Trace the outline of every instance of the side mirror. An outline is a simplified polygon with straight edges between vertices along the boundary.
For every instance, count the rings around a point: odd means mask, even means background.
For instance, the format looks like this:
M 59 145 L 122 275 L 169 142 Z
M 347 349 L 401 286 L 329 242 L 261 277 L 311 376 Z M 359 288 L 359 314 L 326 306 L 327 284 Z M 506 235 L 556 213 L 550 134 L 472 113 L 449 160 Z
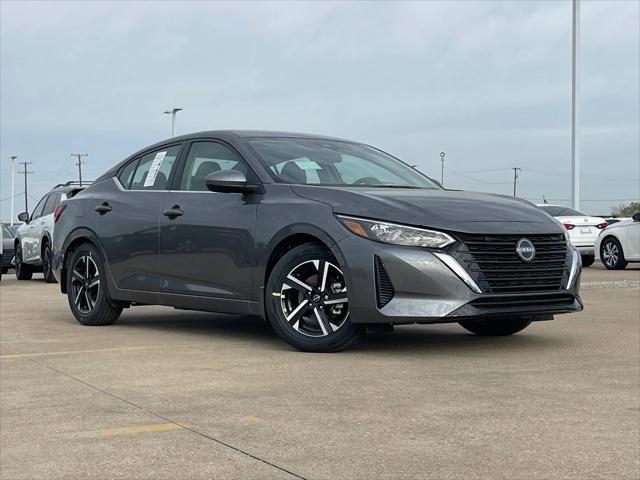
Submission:
M 27 212 L 23 212 L 18 215 L 18 220 L 23 221 L 21 222 L 28 223 L 29 221 L 29 213 Z
M 258 185 L 248 185 L 246 176 L 243 172 L 236 170 L 222 170 L 211 173 L 205 177 L 205 184 L 208 189 L 213 192 L 235 192 L 246 193 L 258 190 Z
M 635 212 L 632 217 L 633 221 L 640 222 L 640 212 Z

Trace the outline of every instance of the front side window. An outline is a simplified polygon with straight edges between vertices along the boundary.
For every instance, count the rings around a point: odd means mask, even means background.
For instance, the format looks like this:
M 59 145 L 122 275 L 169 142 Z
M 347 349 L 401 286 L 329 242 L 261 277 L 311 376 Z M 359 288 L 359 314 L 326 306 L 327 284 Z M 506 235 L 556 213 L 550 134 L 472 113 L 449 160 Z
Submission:
M 184 168 L 180 186 L 180 190 L 193 191 L 206 191 L 205 177 L 211 173 L 224 170 L 237 170 L 242 172 L 248 174 L 247 168 L 242 159 L 231 149 L 223 144 L 215 142 L 194 142 L 191 146 Z
M 129 189 L 131 185 L 132 179 L 138 165 L 139 159 L 135 159 L 127 164 L 121 171 L 118 177 L 121 184 L 125 189 Z
M 46 195 L 48 196 L 43 197 L 34 209 L 31 215 L 30 220 L 34 220 L 42 216 L 42 212 L 46 203 L 46 202 L 50 195 Z
M 168 183 L 169 177 L 177 156 L 180 150 L 180 145 L 177 145 L 152 152 L 141 157 L 137 163 L 136 169 L 129 186 L 130 190 L 164 190 L 168 188 Z
M 276 182 L 294 184 L 342 185 L 369 187 L 401 187 L 439 189 L 440 187 L 416 170 L 393 157 L 366 145 L 339 141 L 302 138 L 253 138 L 249 143 Z

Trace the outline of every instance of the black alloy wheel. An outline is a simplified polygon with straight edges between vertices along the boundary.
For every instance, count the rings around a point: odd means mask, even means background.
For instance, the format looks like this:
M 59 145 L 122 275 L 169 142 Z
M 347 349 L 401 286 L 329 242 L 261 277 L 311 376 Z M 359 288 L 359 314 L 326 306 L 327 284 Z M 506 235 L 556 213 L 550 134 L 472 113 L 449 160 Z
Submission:
M 31 280 L 33 273 L 33 271 L 30 265 L 23 263 L 22 258 L 22 250 L 20 242 L 18 242 L 15 249 L 15 272 L 17 280 Z
M 85 243 L 71 253 L 67 268 L 67 296 L 70 307 L 77 321 L 84 325 L 95 326 L 113 324 L 121 314 L 122 307 L 115 304 L 109 297 L 102 259 L 97 249 L 91 244 Z
M 275 267 L 269 278 L 265 300 L 269 321 L 278 335 L 300 351 L 329 352 L 341 350 L 351 345 L 362 337 L 363 327 L 351 323 L 349 316 L 349 300 L 345 276 L 332 254 L 321 244 L 312 243 L 303 245 L 295 248 L 282 257 Z
M 42 257 L 42 263 L 43 275 L 46 283 L 57 283 L 57 282 L 53 273 L 51 264 L 52 256 L 51 248 L 49 242 L 46 242 L 42 250 L 41 259 Z

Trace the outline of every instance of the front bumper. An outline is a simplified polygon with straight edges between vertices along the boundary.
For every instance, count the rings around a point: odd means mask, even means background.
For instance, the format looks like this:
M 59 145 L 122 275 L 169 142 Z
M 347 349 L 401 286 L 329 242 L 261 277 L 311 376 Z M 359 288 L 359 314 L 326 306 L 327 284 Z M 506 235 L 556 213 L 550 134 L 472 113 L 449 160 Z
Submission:
M 457 322 L 466 318 L 506 316 L 537 320 L 550 319 L 552 315 L 583 310 L 583 305 L 579 293 L 581 267 L 580 257 L 571 250 L 573 273 L 564 288 L 556 291 L 509 294 L 486 294 L 474 288 L 459 270 L 455 268 L 455 261 L 451 256 L 448 261 L 436 252 L 425 249 L 382 244 L 354 236 L 350 236 L 335 244 L 334 251 L 345 268 L 349 291 L 349 305 L 351 321 L 355 323 L 389 323 L 393 324 Z M 379 265 L 382 264 L 387 279 L 392 287 L 391 299 L 380 303 L 380 288 L 376 284 L 380 279 Z

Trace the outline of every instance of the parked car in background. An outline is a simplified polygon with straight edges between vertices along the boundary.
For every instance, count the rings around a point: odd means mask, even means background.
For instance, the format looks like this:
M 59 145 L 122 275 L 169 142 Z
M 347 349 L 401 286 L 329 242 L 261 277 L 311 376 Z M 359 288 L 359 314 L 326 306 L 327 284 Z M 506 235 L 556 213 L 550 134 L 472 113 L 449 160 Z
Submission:
M 263 316 L 283 340 L 299 350 L 324 352 L 345 349 L 361 338 L 367 325 L 385 329 L 395 324 L 428 323 L 457 323 L 474 334 L 506 336 L 519 332 L 535 321 L 552 319 L 554 315 L 581 310 L 579 254 L 569 243 L 566 230 L 556 221 L 526 201 L 511 197 L 447 190 L 403 162 L 375 148 L 351 141 L 310 135 L 269 132 L 225 131 L 205 132 L 173 138 L 145 148 L 113 167 L 80 195 L 64 202 L 55 226 L 53 268 L 74 317 L 83 325 L 105 325 L 115 323 L 124 308 L 139 304 L 159 304 L 185 309 Z
M 566 207 L 555 205 L 545 204 L 538 207 L 561 222 L 568 232 L 571 243 L 580 252 L 582 259 L 582 265 L 585 267 L 591 266 L 595 260 L 595 251 L 594 246 L 600 232 L 609 225 L 602 217 L 593 217 L 573 209 Z
M 14 245 L 15 237 L 18 225 L 11 226 L 9 225 L 2 225 L 2 245 L 3 249 L 2 258 L 1 263 L 2 261 L 2 273 L 6 274 L 9 269 L 14 267 L 12 263 L 14 254 Z
M 633 221 L 631 217 L 610 217 L 605 219 L 608 225 L 612 225 L 616 223 Z
M 54 229 L 54 219 L 57 208 L 61 202 L 72 197 L 85 188 L 84 183 L 89 186 L 90 182 L 83 182 L 83 186 L 79 186 L 76 182 L 71 181 L 64 184 L 58 184 L 42 198 L 31 213 L 25 212 L 19 214 L 18 219 L 24 223 L 17 229 L 14 245 L 15 265 L 15 272 L 18 280 L 30 280 L 34 272 L 42 271 L 46 282 L 51 284 L 56 281 L 51 269 L 51 248 Z
M 596 242 L 595 247 L 596 255 L 607 269 L 616 270 L 625 268 L 629 262 L 640 262 L 640 212 L 636 212 L 633 216 L 631 221 L 622 221 L 609 226 L 601 232 Z

